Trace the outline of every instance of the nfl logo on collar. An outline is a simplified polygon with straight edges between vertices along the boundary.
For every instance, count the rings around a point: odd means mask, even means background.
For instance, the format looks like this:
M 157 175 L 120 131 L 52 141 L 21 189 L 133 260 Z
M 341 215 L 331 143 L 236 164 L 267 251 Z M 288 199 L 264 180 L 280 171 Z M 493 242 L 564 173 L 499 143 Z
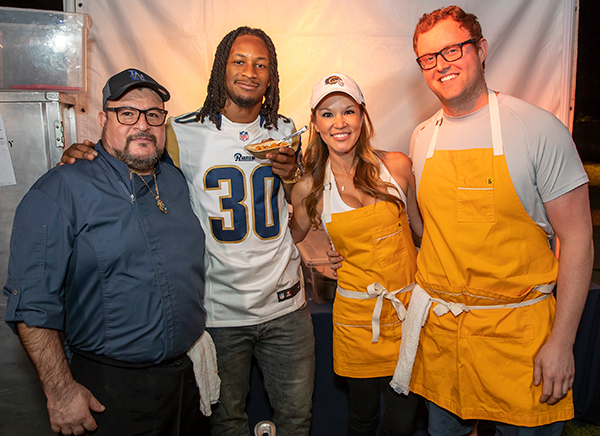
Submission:
M 249 135 L 247 131 L 240 131 L 239 133 L 239 137 L 241 141 L 247 141 L 249 139 Z

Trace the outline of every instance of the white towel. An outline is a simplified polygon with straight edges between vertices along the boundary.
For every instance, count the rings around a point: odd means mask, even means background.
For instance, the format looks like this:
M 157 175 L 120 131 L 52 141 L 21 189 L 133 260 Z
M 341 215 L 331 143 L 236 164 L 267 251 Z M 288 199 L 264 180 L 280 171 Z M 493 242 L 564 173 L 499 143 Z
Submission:
M 200 409 L 206 417 L 211 416 L 211 405 L 216 403 L 219 399 L 221 382 L 217 372 L 216 350 L 212 339 L 208 332 L 205 331 L 201 337 L 187 353 L 193 364 L 193 368 L 197 385 L 200 393 Z
M 397 366 L 392 379 L 390 385 L 396 392 L 407 395 L 410 391 L 409 386 L 419 341 L 421 329 L 427 319 L 432 302 L 432 300 L 425 290 L 424 290 L 417 284 L 412 292 L 407 314 L 402 326 L 402 339 Z

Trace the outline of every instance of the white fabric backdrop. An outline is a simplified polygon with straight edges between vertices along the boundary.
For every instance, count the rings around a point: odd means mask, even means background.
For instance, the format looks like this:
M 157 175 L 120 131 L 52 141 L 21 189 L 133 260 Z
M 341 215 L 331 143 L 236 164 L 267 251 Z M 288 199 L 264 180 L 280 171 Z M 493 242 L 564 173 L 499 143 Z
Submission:
M 411 132 L 418 123 L 430 116 L 439 108 L 439 104 L 424 82 L 412 49 L 412 36 L 416 23 L 422 14 L 452 3 L 445 0 L 257 0 L 251 1 L 229 0 L 77 0 L 70 10 L 89 14 L 93 21 L 88 44 L 88 93 L 80 100 L 87 112 L 78 114 L 78 139 L 98 139 L 100 131 L 95 117 L 101 108 L 101 89 L 108 77 L 125 68 L 134 67 L 145 71 L 170 90 L 173 99 L 166 106 L 172 116 L 196 109 L 202 105 L 216 47 L 225 34 L 241 25 L 262 28 L 272 39 L 278 52 L 281 98 L 280 113 L 293 118 L 298 126 L 309 123 L 309 95 L 315 82 L 327 73 L 342 72 L 353 77 L 362 88 L 376 131 L 377 145 L 382 148 L 407 152 Z M 574 87 L 577 23 L 577 0 L 461 0 L 460 6 L 478 16 L 490 46 L 486 66 L 486 77 L 490 88 L 517 96 L 547 109 L 569 126 L 571 103 Z

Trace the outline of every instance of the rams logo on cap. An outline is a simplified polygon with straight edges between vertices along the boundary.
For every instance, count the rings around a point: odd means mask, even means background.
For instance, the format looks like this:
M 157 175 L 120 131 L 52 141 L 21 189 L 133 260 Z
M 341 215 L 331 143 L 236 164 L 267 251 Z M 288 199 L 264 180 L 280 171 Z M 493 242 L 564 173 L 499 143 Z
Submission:
M 340 86 L 344 86 L 344 83 L 342 79 L 338 76 L 331 76 L 325 79 L 325 84 L 328 85 L 332 85 L 337 84 Z

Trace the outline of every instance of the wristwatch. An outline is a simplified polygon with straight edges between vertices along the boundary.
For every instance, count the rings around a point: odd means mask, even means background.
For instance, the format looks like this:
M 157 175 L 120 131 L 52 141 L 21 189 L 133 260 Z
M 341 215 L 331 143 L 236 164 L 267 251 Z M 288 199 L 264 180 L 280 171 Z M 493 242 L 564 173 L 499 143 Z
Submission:
M 291 179 L 287 179 L 281 178 L 281 181 L 286 184 L 294 184 L 298 182 L 302 176 L 302 173 L 299 167 L 296 167 L 296 170 L 294 174 Z

